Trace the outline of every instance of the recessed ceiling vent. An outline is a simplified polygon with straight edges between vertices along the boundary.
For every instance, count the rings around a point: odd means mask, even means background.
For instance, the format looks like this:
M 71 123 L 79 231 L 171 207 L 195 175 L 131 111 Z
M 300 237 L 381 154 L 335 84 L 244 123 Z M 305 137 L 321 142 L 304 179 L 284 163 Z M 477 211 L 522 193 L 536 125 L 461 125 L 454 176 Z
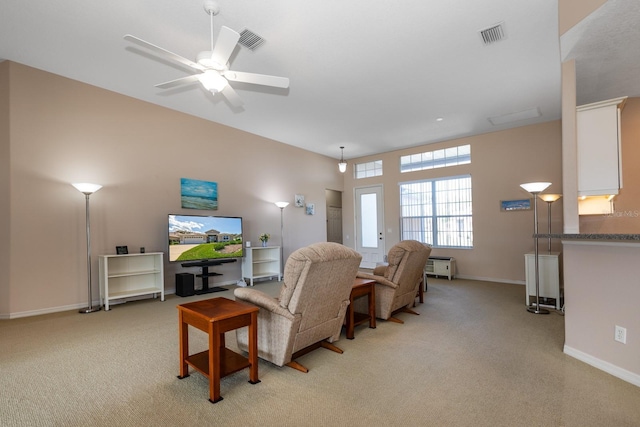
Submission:
M 254 50 L 264 43 L 265 39 L 251 31 L 252 30 L 244 29 L 240 33 L 240 38 L 238 42 L 240 45 L 245 47 L 251 50 Z
M 501 23 L 495 25 L 485 29 L 479 31 L 480 34 L 485 45 L 489 45 L 493 43 L 497 42 L 506 38 L 502 21 Z

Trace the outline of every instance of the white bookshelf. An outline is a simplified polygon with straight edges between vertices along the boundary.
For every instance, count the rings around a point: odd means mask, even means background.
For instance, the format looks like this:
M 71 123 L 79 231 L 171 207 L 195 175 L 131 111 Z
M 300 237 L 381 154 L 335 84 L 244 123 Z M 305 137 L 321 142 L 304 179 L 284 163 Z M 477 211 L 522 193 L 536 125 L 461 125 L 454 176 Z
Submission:
M 242 270 L 243 278 L 249 279 L 249 285 L 252 286 L 255 279 L 264 279 L 277 277 L 280 282 L 281 278 L 281 271 L 280 246 L 268 246 L 266 247 L 252 247 L 246 248 L 245 255 L 242 261 Z
M 425 266 L 424 274 L 434 276 L 446 276 L 450 280 L 455 277 L 456 260 L 452 257 L 429 257 L 429 258 Z
M 160 300 L 164 302 L 163 252 L 152 253 L 117 255 L 99 255 L 99 273 L 100 295 L 106 311 L 110 309 L 110 301 L 120 299 L 149 295 L 155 297 L 160 296 Z

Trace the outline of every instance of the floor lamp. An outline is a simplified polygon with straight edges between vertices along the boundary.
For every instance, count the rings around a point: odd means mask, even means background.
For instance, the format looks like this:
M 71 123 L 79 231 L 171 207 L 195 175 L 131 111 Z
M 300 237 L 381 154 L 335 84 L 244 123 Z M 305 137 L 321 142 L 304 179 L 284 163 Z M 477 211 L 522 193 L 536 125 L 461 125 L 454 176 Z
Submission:
M 537 314 L 549 314 L 549 311 L 545 309 L 541 309 L 539 303 L 539 259 L 538 236 L 538 224 L 537 201 L 538 195 L 552 184 L 548 182 L 532 182 L 519 185 L 533 196 L 534 214 L 534 249 L 536 297 L 536 302 L 535 307 L 528 305 L 527 310 L 532 313 Z
M 97 184 L 85 183 L 74 183 L 73 186 L 85 195 L 86 205 L 86 233 L 87 265 L 87 275 L 88 297 L 88 306 L 79 310 L 79 313 L 90 313 L 98 311 L 102 308 L 99 303 L 98 306 L 93 306 L 92 296 L 91 275 L 91 254 L 90 233 L 89 196 L 103 187 Z
M 547 202 L 548 212 L 548 252 L 551 253 L 551 236 L 550 238 L 551 232 L 551 204 L 563 196 L 560 194 L 539 194 L 539 198 L 546 202 Z
M 281 278 L 284 274 L 284 260 L 283 253 L 284 253 L 283 249 L 284 245 L 283 222 L 283 212 L 284 208 L 288 206 L 290 202 L 284 202 L 280 201 L 282 202 L 275 202 L 275 204 L 279 209 L 280 207 L 281 231 L 281 243 L 280 250 L 281 252 L 280 257 L 280 261 L 281 265 L 280 270 Z

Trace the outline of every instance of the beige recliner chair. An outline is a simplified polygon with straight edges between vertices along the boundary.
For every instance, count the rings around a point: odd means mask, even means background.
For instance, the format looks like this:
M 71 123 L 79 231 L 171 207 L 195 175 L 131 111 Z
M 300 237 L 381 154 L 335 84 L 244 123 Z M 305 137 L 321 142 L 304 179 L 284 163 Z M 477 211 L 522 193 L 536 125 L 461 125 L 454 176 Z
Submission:
M 259 307 L 258 318 L 258 356 L 279 366 L 287 365 L 303 372 L 309 371 L 305 367 L 294 361 L 294 359 L 320 346 L 342 353 L 342 350 L 330 343 L 339 339 L 352 287 L 362 256 L 355 251 L 340 244 L 324 242 L 314 244 L 298 250 L 291 254 L 286 263 L 284 273 L 284 282 L 278 298 L 274 298 L 255 288 L 238 288 L 234 290 L 235 299 L 253 304 Z M 247 352 L 247 327 L 236 330 L 237 343 L 240 349 Z
M 376 267 L 372 273 L 358 272 L 357 277 L 376 280 L 375 290 L 376 294 L 376 317 L 400 323 L 405 322 L 392 316 L 395 312 L 402 311 L 414 314 L 420 314 L 410 309 L 414 304 L 418 289 L 422 282 L 424 268 L 431 251 L 431 247 L 414 240 L 406 240 L 398 243 L 391 248 L 387 257 L 387 263 Z M 361 306 L 365 301 L 355 300 L 355 311 L 366 312 L 366 308 Z

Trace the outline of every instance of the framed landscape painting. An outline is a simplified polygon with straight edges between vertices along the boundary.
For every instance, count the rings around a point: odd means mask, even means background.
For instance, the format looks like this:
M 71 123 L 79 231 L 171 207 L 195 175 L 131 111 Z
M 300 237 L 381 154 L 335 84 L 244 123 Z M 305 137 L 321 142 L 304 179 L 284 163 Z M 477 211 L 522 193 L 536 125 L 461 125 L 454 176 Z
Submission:
M 508 211 L 531 210 L 531 199 L 523 199 L 519 200 L 505 200 L 500 202 L 501 211 Z
M 181 207 L 189 209 L 218 210 L 218 199 L 217 182 L 212 182 L 204 181 L 185 178 L 181 178 Z

